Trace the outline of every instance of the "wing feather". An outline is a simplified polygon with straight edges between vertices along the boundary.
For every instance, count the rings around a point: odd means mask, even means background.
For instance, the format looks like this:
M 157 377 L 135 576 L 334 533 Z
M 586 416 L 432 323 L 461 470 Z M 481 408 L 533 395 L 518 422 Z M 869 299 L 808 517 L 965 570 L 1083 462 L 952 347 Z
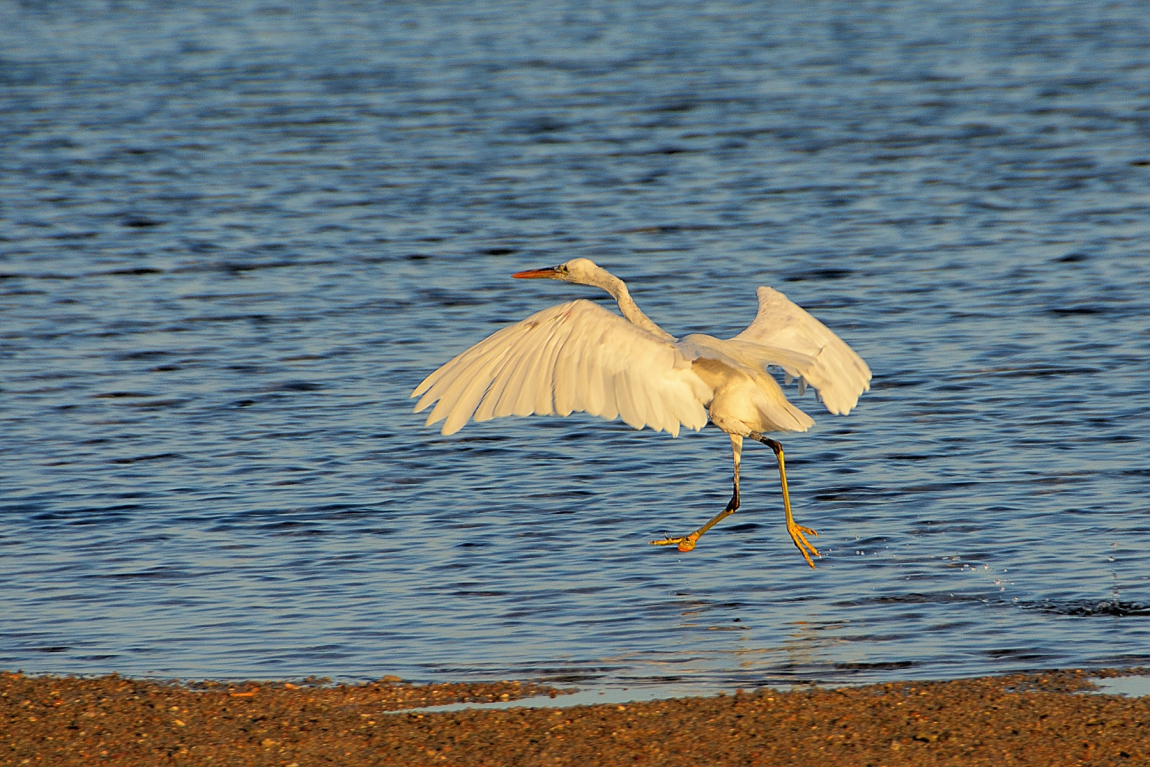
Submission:
M 512 393 L 510 415 L 526 416 L 536 412 L 542 415 L 552 414 L 549 380 L 553 372 L 542 367 L 546 354 L 547 346 L 555 340 L 553 336 L 532 338 L 535 343 L 531 352 L 521 360 L 515 377 L 508 384 L 507 391 Z M 546 394 L 546 407 L 536 410 L 536 394 Z
M 585 347 L 580 359 L 581 376 L 580 383 L 586 387 L 587 396 L 586 411 L 612 421 L 619 415 L 614 382 L 603 370 L 600 342 L 600 338 L 590 335 L 584 340 Z
M 444 429 L 461 428 L 468 418 L 473 414 L 487 390 L 487 382 L 485 377 L 481 374 L 470 380 L 460 379 L 467 382 L 466 387 L 459 392 L 457 405 L 447 417 Z M 480 362 L 478 369 L 482 371 L 489 371 L 495 368 L 500 364 L 501 360 L 497 359 L 485 359 Z M 434 410 L 431 417 L 438 418 Z M 449 398 L 443 401 L 451 401 Z M 479 420 L 478 415 L 475 420 Z
M 574 411 L 583 409 L 583 398 L 575 384 L 577 379 L 580 349 L 579 338 L 564 338 L 557 346 L 554 364 L 554 400 L 555 412 L 559 415 L 565 417 Z
M 525 335 L 518 345 L 514 350 L 514 355 L 509 360 L 507 365 L 494 380 L 492 389 L 498 391 L 498 398 L 493 411 L 495 417 L 505 417 L 512 414 L 521 389 L 522 381 L 526 374 L 528 360 L 537 353 L 537 343 L 542 339 L 538 336 Z
M 847 414 L 857 403 L 859 396 L 870 388 L 871 371 L 861 357 L 827 327 L 779 291 L 764 286 L 757 289 L 759 306 L 756 318 L 745 330 L 730 340 L 740 344 L 740 351 L 758 358 L 761 365 L 771 364 L 780 365 L 791 377 L 800 377 L 817 390 L 825 406 L 833 414 Z M 745 344 L 752 344 L 765 348 L 757 352 Z
M 584 349 L 579 362 L 580 374 L 579 381 L 584 393 L 584 407 L 587 412 L 611 420 L 619 416 L 614 390 L 614 383 L 602 370 L 597 341 L 587 338 L 584 342 Z
M 512 349 L 508 349 L 500 363 L 493 367 L 489 375 L 483 376 L 481 370 L 476 368 L 462 368 L 455 374 L 483 382 L 487 388 L 479 407 L 478 411 L 487 417 L 482 420 L 508 415 L 500 410 L 509 408 L 510 404 L 505 396 L 507 385 L 514 375 L 522 358 L 510 353 Z M 454 409 L 454 402 L 446 397 L 436 408 Z
M 443 402 L 459 402 L 455 409 L 456 416 L 470 416 L 486 387 L 478 385 L 481 378 L 457 376 L 446 376 L 426 393 L 419 403 L 419 407 L 426 407 L 438 397 L 442 397 L 440 404 L 435 407 L 430 417 L 436 421 L 449 416 Z M 505 362 L 506 350 L 496 346 L 490 350 L 490 354 L 476 355 L 469 363 L 474 370 L 486 370 L 497 368 Z M 470 403 L 470 407 L 461 403 Z
M 619 415 L 637 429 L 646 425 L 677 434 L 681 425 L 697 430 L 706 424 L 711 389 L 696 375 L 674 342 L 668 341 L 591 302 L 580 300 L 548 308 L 496 333 L 455 357 L 426 378 L 411 395 L 421 396 L 416 413 L 436 403 L 427 421 L 429 425 L 444 419 L 443 434 L 455 433 L 473 417 L 478 421 L 505 415 L 549 414 L 581 411 L 611 419 Z
M 504 350 L 497 364 L 493 365 L 486 371 L 480 368 L 463 367 L 455 373 L 464 372 L 473 377 L 475 383 L 483 387 L 484 393 L 479 405 L 474 414 L 474 420 L 478 422 L 490 420 L 496 416 L 494 411 L 499 402 L 507 382 L 515 367 L 517 360 L 510 352 L 510 347 Z
M 642 429 L 646 424 L 646 410 L 643 406 L 643 400 L 636 397 L 637 393 L 631 383 L 630 369 L 624 368 L 615 374 L 615 391 L 619 393 L 619 414 L 626 423 L 637 429 Z
M 504 329 L 490 338 L 491 343 L 482 348 L 474 347 L 462 353 L 441 368 L 436 372 L 462 369 L 478 364 L 483 360 L 503 357 L 515 334 L 507 331 L 515 331 L 514 327 Z M 454 374 L 434 375 L 427 377 L 413 393 L 412 396 L 424 395 L 416 407 L 423 409 L 443 396 L 444 392 L 459 380 Z
M 539 371 L 549 371 L 549 375 L 552 385 L 548 387 L 542 375 L 538 376 L 534 386 L 529 389 L 534 391 L 533 412 L 540 414 L 552 414 L 556 412 L 556 393 L 560 383 L 555 374 L 558 354 L 564 344 L 565 339 L 558 335 L 553 335 L 549 340 L 539 358 L 537 363 Z

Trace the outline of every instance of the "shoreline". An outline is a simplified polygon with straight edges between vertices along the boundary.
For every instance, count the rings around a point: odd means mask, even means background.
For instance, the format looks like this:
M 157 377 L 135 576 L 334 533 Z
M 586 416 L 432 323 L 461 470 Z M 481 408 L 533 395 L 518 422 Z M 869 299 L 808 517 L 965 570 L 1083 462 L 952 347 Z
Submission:
M 1150 699 L 1096 693 L 1091 678 L 1122 677 L 1142 670 L 1055 671 L 935 682 L 900 682 L 851 687 L 780 691 L 767 688 L 716 696 L 562 706 L 563 690 L 523 681 L 411 685 L 392 677 L 361 684 L 297 684 L 289 682 L 163 682 L 112 676 L 85 678 L 0 673 L 0 764 L 235 765 L 485 765 L 764 765 L 1061 764 L 1134 764 L 1150 762 Z M 505 702 L 552 695 L 556 705 L 424 711 L 414 709 L 456 703 Z

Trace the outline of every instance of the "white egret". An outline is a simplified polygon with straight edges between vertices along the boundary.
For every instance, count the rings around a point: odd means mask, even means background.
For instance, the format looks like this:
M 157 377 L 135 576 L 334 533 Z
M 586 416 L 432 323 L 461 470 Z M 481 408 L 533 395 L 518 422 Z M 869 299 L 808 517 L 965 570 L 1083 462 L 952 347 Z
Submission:
M 801 396 L 807 385 L 814 387 L 831 414 L 847 414 L 870 384 L 871 372 L 862 358 L 818 320 L 771 287 L 758 287 L 758 316 L 745 330 L 727 341 L 697 333 L 678 340 L 660 328 L 636 306 L 624 282 L 587 259 L 578 258 L 558 266 L 515 273 L 517 279 L 547 278 L 602 288 L 615 297 L 623 317 L 582 299 L 544 309 L 470 347 L 427 377 L 410 396 L 422 396 L 415 408 L 417 413 L 438 401 L 427 420 L 428 426 L 443 419 L 442 434 L 454 434 L 470 419 L 481 421 L 509 415 L 566 415 L 578 411 L 612 420 L 618 416 L 637 430 L 647 426 L 677 436 L 681 425 L 699 431 L 709 420 L 730 436 L 734 460 L 734 492 L 725 509 L 689 535 L 650 541 L 655 545 L 672 545 L 689 552 L 707 530 L 740 507 L 739 474 L 744 437 L 772 447 L 778 463 L 788 533 L 812 569 L 811 554 L 821 556 L 804 535 L 818 533 L 793 521 L 782 446 L 764 433 L 806 431 L 815 421 L 789 401 L 766 367 L 782 368 L 788 383 L 797 378 Z

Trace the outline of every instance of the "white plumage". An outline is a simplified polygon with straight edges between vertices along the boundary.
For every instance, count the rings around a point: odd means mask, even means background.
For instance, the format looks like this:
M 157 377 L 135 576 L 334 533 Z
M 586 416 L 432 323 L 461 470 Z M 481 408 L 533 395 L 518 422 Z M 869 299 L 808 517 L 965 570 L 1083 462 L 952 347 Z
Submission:
M 619 417 L 634 428 L 648 427 L 678 435 L 681 424 L 698 431 L 708 422 L 704 403 L 710 401 L 710 391 L 692 370 L 691 361 L 675 344 L 663 340 L 590 301 L 578 300 L 543 310 L 490 336 L 445 364 L 421 383 L 412 396 L 423 395 L 416 408 L 417 413 L 438 400 L 427 421 L 429 425 L 444 419 L 442 434 L 456 433 L 470 418 L 479 422 L 510 415 L 568 415 L 572 412 L 584 412 L 610 420 Z
M 759 309 L 753 323 L 729 341 L 695 333 L 677 341 L 638 310 L 623 282 L 587 259 L 576 259 L 556 267 L 517 273 L 518 278 L 549 278 L 604 288 L 617 300 L 622 317 L 587 300 L 577 300 L 545 309 L 501 330 L 455 357 L 426 378 L 411 395 L 420 397 L 416 413 L 436 403 L 426 423 L 443 421 L 442 434 L 454 434 L 468 422 L 512 415 L 587 413 L 609 419 L 619 417 L 636 429 L 648 427 L 677 436 L 681 427 L 700 430 L 709 420 L 730 435 L 735 459 L 734 494 L 726 509 L 693 534 L 651 542 L 659 545 L 676 544 L 681 551 L 690 551 L 702 533 L 739 507 L 738 476 L 744 436 L 772 446 L 778 460 L 789 534 L 813 568 L 808 552 L 819 555 L 802 534 L 815 532 L 792 522 L 781 445 L 762 434 L 777 431 L 806 431 L 814 420 L 787 400 L 781 388 L 765 369 L 776 365 L 791 379 L 815 388 L 830 413 L 847 415 L 868 388 L 871 373 L 865 362 L 831 330 L 776 290 L 758 287 Z
M 805 389 L 804 382 L 817 390 L 824 404 L 832 414 L 849 414 L 861 394 L 869 389 L 871 371 L 861 357 L 824 325 L 779 291 L 765 286 L 757 288 L 759 307 L 756 318 L 745 330 L 734 337 L 732 341 L 786 349 L 804 356 L 810 362 L 793 366 L 781 361 L 767 362 L 781 366 L 790 377 L 800 379 L 800 389 Z

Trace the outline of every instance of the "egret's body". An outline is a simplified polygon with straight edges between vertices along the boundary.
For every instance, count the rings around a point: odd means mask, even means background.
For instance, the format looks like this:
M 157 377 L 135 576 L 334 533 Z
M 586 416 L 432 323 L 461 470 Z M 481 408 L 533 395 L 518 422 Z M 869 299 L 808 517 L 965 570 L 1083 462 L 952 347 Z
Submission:
M 758 289 L 759 311 L 752 325 L 730 340 L 697 334 L 678 340 L 657 326 L 636 306 L 623 282 L 587 259 L 577 259 L 556 267 L 517 273 L 518 278 L 549 278 L 604 288 L 617 300 L 623 318 L 585 299 L 550 307 L 496 333 L 467 350 L 428 376 L 411 395 L 422 397 L 414 410 L 418 412 L 438 401 L 426 423 L 445 421 L 441 433 L 454 434 L 470 419 L 481 421 L 508 415 L 591 413 L 611 420 L 618 416 L 635 428 L 651 427 L 677 436 L 681 426 L 699 430 L 710 421 L 730 435 L 734 458 L 734 492 L 727 508 L 689 536 L 651 541 L 657 545 L 677 545 L 681 551 L 691 551 L 700 536 L 739 507 L 739 472 L 744 437 L 770 445 L 778 460 L 788 532 L 810 566 L 817 551 L 803 535 L 816 533 L 793 522 L 781 445 L 763 434 L 807 430 L 815 421 L 788 400 L 766 366 L 777 366 L 799 381 L 800 394 L 808 384 L 816 389 L 830 413 L 847 414 L 870 384 L 871 373 L 865 362 L 828 328 L 780 293 L 764 286 Z

